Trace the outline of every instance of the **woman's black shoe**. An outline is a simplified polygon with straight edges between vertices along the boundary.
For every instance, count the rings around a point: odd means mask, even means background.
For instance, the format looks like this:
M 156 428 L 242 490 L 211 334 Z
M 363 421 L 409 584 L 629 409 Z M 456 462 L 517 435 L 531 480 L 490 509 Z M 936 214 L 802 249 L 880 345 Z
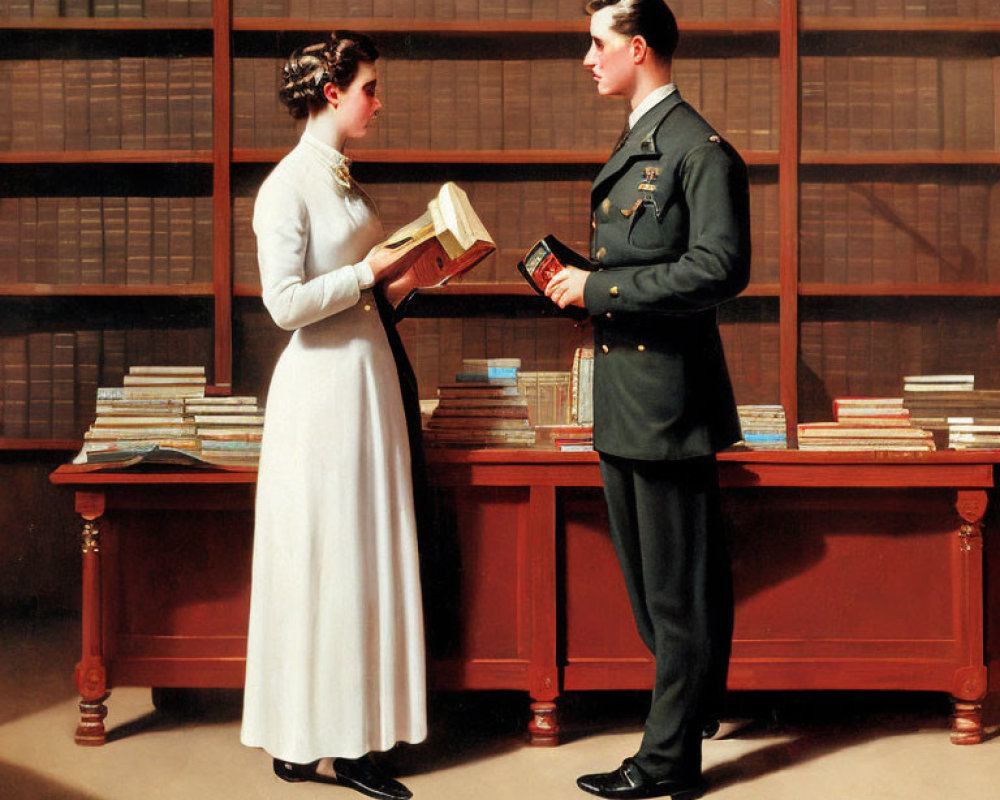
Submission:
M 352 788 L 368 796 L 382 800 L 408 800 L 413 794 L 401 783 L 387 776 L 379 770 L 367 755 L 357 759 L 336 758 L 332 761 L 339 785 Z
M 273 768 L 276 776 L 287 782 L 302 782 L 307 781 L 340 785 L 336 778 L 317 773 L 318 761 L 308 764 L 298 764 L 278 759 L 273 759 Z

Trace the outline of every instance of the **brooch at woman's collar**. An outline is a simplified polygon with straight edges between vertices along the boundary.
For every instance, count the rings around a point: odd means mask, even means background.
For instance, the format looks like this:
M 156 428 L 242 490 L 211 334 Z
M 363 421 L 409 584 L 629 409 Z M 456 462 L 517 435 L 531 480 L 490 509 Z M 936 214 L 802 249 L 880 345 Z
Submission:
M 350 190 L 352 186 L 352 178 L 349 171 L 350 165 L 350 159 L 344 157 L 343 162 L 332 168 L 331 173 L 335 182 L 340 186 L 346 190 Z

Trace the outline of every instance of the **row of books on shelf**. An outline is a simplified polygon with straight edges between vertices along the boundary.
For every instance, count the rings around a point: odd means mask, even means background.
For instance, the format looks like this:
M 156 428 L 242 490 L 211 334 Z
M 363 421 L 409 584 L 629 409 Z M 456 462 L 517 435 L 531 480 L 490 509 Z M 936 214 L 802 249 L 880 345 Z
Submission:
M 13 151 L 211 149 L 213 132 L 213 66 L 211 57 L 126 57 L 85 59 L 0 59 L 0 150 Z
M 965 300 L 959 303 L 936 303 L 933 310 L 922 309 L 918 303 L 893 301 L 876 311 L 874 320 L 855 316 L 859 302 L 863 312 L 868 301 L 855 299 L 814 317 L 810 314 L 799 322 L 801 394 L 800 417 L 812 420 L 829 409 L 829 398 L 841 396 L 899 396 L 899 376 L 907 374 L 933 374 L 950 369 L 976 374 L 985 386 L 1000 386 L 996 310 L 992 303 L 977 303 Z
M 40 18 L 113 18 L 117 17 L 134 18 L 186 18 L 193 17 L 210 19 L 212 14 L 212 0 L 0 0 L 0 18 L 7 17 L 18 19 L 29 17 Z
M 366 137 L 352 142 L 353 149 L 382 148 L 485 150 L 524 149 L 611 149 L 628 114 L 622 104 L 597 95 L 589 72 L 581 68 L 582 50 L 579 58 L 509 59 L 384 58 L 379 61 L 379 92 L 384 108 Z M 780 88 L 777 58 L 735 56 L 726 58 L 689 58 L 676 61 L 673 77 L 685 99 L 694 104 L 738 149 L 777 150 Z M 277 98 L 281 59 L 237 57 L 233 61 L 233 134 L 236 147 L 285 147 L 295 142 L 297 127 Z
M 760 401 L 776 398 L 780 395 L 780 333 L 775 304 L 765 302 L 757 303 L 748 300 L 736 318 L 723 317 L 720 321 L 719 328 L 729 372 L 737 398 L 747 405 L 751 400 Z
M 802 183 L 800 197 L 800 276 L 803 281 L 834 283 L 905 282 L 986 282 L 1000 279 L 1000 183 L 951 181 L 910 183 Z
M 84 436 L 84 444 L 74 460 L 75 464 L 105 468 L 159 462 L 254 468 L 258 462 L 262 438 L 264 416 L 254 396 L 205 397 L 206 378 L 203 366 L 131 366 L 120 387 L 98 387 L 96 397 L 95 418 Z
M 211 330 L 207 329 L 155 329 L 58 331 L 0 335 L 0 436 L 7 438 L 77 439 L 92 419 L 97 388 L 121 383 L 128 363 L 176 363 L 180 361 L 206 363 L 212 354 Z
M 478 283 L 511 283 L 519 281 L 513 267 L 544 229 L 578 252 L 585 253 L 589 249 L 590 181 L 519 181 L 515 192 L 509 183 L 486 181 L 463 181 L 462 185 L 481 219 L 496 240 L 498 252 L 478 265 L 466 280 Z M 752 182 L 751 187 L 751 225 L 754 248 L 752 273 L 755 282 L 778 282 L 778 192 L 776 183 Z M 377 205 L 386 229 L 394 229 L 418 215 L 422 203 L 438 184 L 429 183 L 379 183 L 365 186 Z M 253 285 L 260 283 L 252 223 L 254 197 L 237 195 L 233 200 L 233 270 L 235 283 Z
M 234 17 L 350 18 L 477 19 L 578 20 L 581 15 L 581 0 L 345 0 L 235 0 Z M 0 0 L 0 17 L 141 17 L 158 18 L 211 16 L 211 0 L 40 0 Z M 803 17 L 843 17 L 905 19 L 940 18 L 995 18 L 1000 16 L 1000 4 L 995 0 L 801 0 L 799 9 Z M 778 16 L 779 0 L 675 0 L 669 4 L 680 20 L 774 18 Z
M 933 149 L 960 150 L 993 150 L 1000 142 L 996 118 L 996 81 L 1000 71 L 1000 58 L 964 57 L 851 56 L 805 56 L 801 58 L 801 149 L 844 151 Z
M 1000 16 L 1000 0 L 799 0 L 800 13 L 804 17 L 842 17 L 908 19 L 939 18 L 969 18 L 994 19 Z
M 450 20 L 455 19 L 578 20 L 582 18 L 583 0 L 235 0 L 234 16 L 321 18 L 325 17 L 370 18 L 404 18 Z M 777 17 L 779 0 L 675 0 L 669 4 L 678 18 L 740 19 L 758 17 Z
M 126 286 L 151 285 L 178 285 L 212 281 L 212 197 L 96 197 L 0 197 L 0 283 L 103 284 Z
M 562 372 L 522 371 L 520 358 L 463 359 L 461 371 L 455 375 L 455 381 L 438 387 L 436 400 L 426 405 L 424 440 L 430 446 L 481 446 L 488 445 L 523 446 L 545 445 L 568 451 L 592 450 L 593 409 L 592 404 L 593 349 L 581 348 L 576 351 L 571 371 Z

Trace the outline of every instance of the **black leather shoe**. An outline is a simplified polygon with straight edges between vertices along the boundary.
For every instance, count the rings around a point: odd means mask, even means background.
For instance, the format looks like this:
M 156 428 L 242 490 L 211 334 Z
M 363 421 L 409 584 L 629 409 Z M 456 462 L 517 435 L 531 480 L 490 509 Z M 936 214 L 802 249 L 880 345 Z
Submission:
M 717 719 L 711 719 L 702 724 L 701 738 L 704 740 L 710 740 L 717 734 L 720 729 L 720 721 Z
M 704 786 L 699 780 L 692 783 L 683 783 L 673 780 L 658 780 L 645 773 L 631 758 L 627 758 L 617 770 L 607 773 L 598 773 L 581 776 L 577 780 L 578 787 L 585 791 L 603 798 L 618 798 L 622 800 L 637 798 L 669 797 L 673 800 L 694 800 L 704 795 Z
M 387 776 L 379 770 L 367 755 L 357 759 L 336 758 L 332 761 L 339 785 L 351 788 L 368 796 L 382 800 L 407 800 L 412 797 L 412 792 L 401 783 Z
M 340 784 L 335 778 L 317 773 L 318 761 L 308 764 L 299 764 L 278 759 L 273 759 L 273 768 L 276 776 L 287 782 L 301 782 L 308 781 L 321 783 Z

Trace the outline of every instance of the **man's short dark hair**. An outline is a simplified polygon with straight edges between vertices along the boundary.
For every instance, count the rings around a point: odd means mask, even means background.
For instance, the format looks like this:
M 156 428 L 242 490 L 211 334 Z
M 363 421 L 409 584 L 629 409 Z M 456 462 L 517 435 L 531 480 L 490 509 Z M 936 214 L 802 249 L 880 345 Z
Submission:
M 672 11 L 664 0 L 589 0 L 586 6 L 586 13 L 591 15 L 606 7 L 615 7 L 611 29 L 628 37 L 639 36 L 644 38 L 649 48 L 665 59 L 671 60 L 678 45 L 679 35 L 676 19 Z

